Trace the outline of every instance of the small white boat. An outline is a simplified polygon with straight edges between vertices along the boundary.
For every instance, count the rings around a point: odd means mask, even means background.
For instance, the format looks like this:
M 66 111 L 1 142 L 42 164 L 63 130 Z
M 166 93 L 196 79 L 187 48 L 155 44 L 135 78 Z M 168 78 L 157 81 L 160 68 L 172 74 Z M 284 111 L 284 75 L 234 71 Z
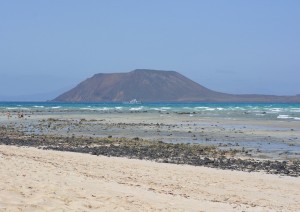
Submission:
M 128 102 L 122 102 L 125 104 L 141 104 L 141 101 L 138 101 L 137 99 L 133 99 Z

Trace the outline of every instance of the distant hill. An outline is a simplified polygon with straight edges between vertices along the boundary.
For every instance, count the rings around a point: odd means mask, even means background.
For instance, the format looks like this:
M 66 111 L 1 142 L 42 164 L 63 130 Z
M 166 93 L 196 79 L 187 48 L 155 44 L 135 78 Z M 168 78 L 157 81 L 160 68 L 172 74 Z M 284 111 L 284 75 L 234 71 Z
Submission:
M 257 95 L 253 94 L 247 95 L 236 95 L 217 92 L 204 87 L 197 83 L 174 71 L 165 71 L 141 69 L 138 69 L 133 71 L 126 73 L 97 74 L 92 77 L 87 79 L 79 84 L 74 88 L 64 93 L 53 100 L 59 102 L 122 102 L 134 99 L 144 102 L 300 102 L 300 96 L 285 96 L 263 95 Z

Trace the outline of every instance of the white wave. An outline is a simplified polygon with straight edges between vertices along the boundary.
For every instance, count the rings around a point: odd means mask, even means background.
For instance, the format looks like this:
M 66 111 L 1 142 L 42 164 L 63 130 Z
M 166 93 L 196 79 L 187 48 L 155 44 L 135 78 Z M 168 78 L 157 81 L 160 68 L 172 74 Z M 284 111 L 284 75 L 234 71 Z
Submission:
M 282 110 L 282 108 L 273 108 L 269 110 L 272 112 L 281 112 Z
M 6 107 L 7 110 L 14 110 L 18 109 L 19 110 L 21 108 L 11 107 Z
M 103 111 L 107 111 L 111 109 L 112 108 L 104 107 L 102 108 L 96 108 L 93 110 Z
M 289 119 L 300 120 L 300 117 L 294 117 L 287 115 L 280 115 L 276 118 L 281 119 Z
M 245 108 L 237 107 L 229 107 L 228 110 L 234 110 L 232 111 L 239 110 L 247 110 Z
M 44 106 L 32 106 L 35 108 L 44 108 Z
M 217 108 L 205 107 L 195 107 L 194 110 L 199 111 L 200 110 L 213 111 Z
M 193 109 L 208 109 L 210 107 L 196 107 Z
M 129 110 L 132 111 L 138 111 L 143 109 L 143 106 L 139 107 L 130 108 Z
M 291 119 L 294 118 L 289 116 L 289 115 L 278 115 L 277 118 L 280 119 Z
M 60 106 L 59 106 L 50 107 L 53 109 L 57 109 L 62 107 Z
M 124 108 L 122 107 L 115 107 L 116 110 L 122 110 Z
M 84 108 L 80 108 L 80 110 L 95 110 L 95 109 L 88 107 L 82 107 Z
M 160 108 L 150 108 L 151 110 L 160 111 L 164 112 L 172 108 L 166 107 L 162 107 Z
M 290 112 L 298 112 L 296 113 L 300 112 L 300 108 L 292 108 L 291 107 Z
M 240 107 L 234 107 L 229 109 L 233 110 L 246 110 L 246 108 Z

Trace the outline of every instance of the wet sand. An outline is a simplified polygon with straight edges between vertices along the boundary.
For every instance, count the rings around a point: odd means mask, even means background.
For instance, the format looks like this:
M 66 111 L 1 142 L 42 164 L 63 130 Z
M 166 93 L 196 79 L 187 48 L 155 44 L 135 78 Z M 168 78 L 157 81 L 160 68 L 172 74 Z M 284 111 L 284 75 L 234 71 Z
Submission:
M 20 131 L 30 134 L 57 135 L 96 137 L 106 137 L 110 136 L 114 137 L 139 138 L 150 140 L 177 143 L 192 143 L 216 146 L 225 149 L 231 149 L 244 150 L 248 152 L 247 156 L 265 159 L 276 159 L 280 160 L 291 159 L 300 159 L 300 121 L 281 120 L 243 119 L 231 118 L 233 119 L 214 117 L 200 117 L 195 114 L 157 113 L 121 113 L 115 112 L 109 113 L 101 112 L 59 112 L 55 113 L 39 112 L 31 114 L 26 114 L 24 119 L 17 118 L 17 114 L 12 113 L 12 117 L 8 121 L 5 116 L 0 116 L 0 123 L 6 126 L 10 126 Z
M 93 211 L 101 210 L 108 211 L 122 211 L 126 210 L 135 211 L 151 211 L 155 210 L 178 211 L 300 211 L 300 196 L 299 192 L 300 182 L 299 178 L 258 173 L 249 173 L 237 171 L 222 170 L 184 165 L 165 164 L 132 159 L 99 156 L 77 153 L 48 151 L 31 148 L 24 148 L 0 145 L 0 152 L 0 189 L 0 211 L 48 211 L 52 210 Z

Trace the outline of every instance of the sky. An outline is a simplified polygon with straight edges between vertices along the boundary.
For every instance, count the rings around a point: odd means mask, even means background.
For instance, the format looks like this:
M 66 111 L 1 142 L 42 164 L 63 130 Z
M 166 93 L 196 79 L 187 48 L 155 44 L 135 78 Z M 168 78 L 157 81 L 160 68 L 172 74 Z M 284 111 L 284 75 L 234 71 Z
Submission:
M 236 94 L 260 94 L 291 95 L 300 94 L 300 1 L 260 0 L 245 1 L 223 0 L 202 1 L 198 0 L 125 0 L 44 0 L 0 0 L 0 99 L 29 100 L 47 100 L 71 88 L 83 80 L 99 73 L 127 72 L 136 69 L 174 70 L 190 78 L 205 87 L 218 91 Z

